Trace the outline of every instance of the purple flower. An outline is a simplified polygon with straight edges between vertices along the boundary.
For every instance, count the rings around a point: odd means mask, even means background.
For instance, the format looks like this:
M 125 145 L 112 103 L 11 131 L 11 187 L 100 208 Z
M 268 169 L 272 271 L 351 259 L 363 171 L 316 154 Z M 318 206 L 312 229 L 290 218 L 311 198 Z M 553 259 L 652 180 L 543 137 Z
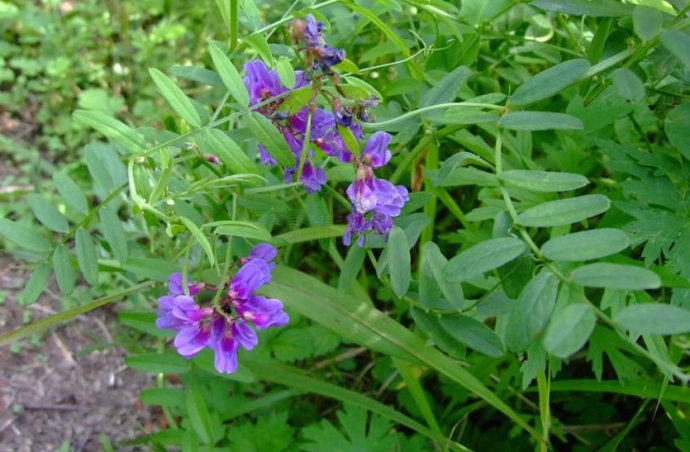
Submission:
M 317 54 L 319 56 L 318 60 L 321 68 L 324 72 L 328 72 L 331 66 L 337 65 L 345 59 L 346 54 L 344 49 L 336 49 L 326 45 L 320 48 Z
M 272 260 L 277 256 L 277 251 L 272 245 L 264 243 L 265 244 L 260 244 L 253 247 L 246 259 L 250 260 L 255 259 L 261 259 L 268 263 Z
M 263 145 L 259 143 L 257 146 L 259 150 L 260 158 L 261 163 L 267 165 L 271 167 L 275 166 L 278 162 L 271 156 Z
M 280 300 L 274 299 L 269 299 L 259 296 L 255 296 L 238 306 L 237 310 L 240 316 L 246 321 L 253 323 L 259 329 L 264 329 L 268 327 L 274 327 L 283 326 L 288 323 L 289 319 L 288 315 L 283 310 L 283 304 Z
M 323 152 L 332 157 L 338 158 L 341 162 L 350 163 L 353 159 L 353 155 L 348 149 L 343 139 L 338 130 L 334 128 L 330 131 L 322 138 L 315 140 L 315 142 Z
M 324 44 L 324 40 L 322 34 L 323 26 L 323 22 L 315 20 L 314 16 L 311 13 L 307 15 L 306 21 L 306 25 L 302 32 L 302 38 L 304 42 L 307 47 L 318 47 Z
M 333 128 L 335 125 L 335 120 L 333 115 L 320 108 L 312 112 L 312 118 L 310 136 L 310 140 L 313 141 L 324 136 L 328 130 Z M 289 118 L 289 123 L 295 131 L 305 137 L 309 112 L 307 106 Z
M 208 323 L 201 325 L 190 325 L 180 330 L 177 334 L 174 340 L 174 344 L 179 354 L 185 358 L 189 359 L 199 353 L 208 343 L 209 338 Z
M 389 233 L 394 226 L 393 221 L 391 216 L 383 213 L 378 212 L 374 212 L 371 219 L 371 223 L 372 227 L 377 233 L 385 236 L 387 241 Z
M 169 289 L 169 295 L 181 295 L 185 294 L 183 287 L 183 278 L 181 273 L 177 272 L 172 274 L 168 277 Z M 199 286 L 195 285 L 188 279 L 187 283 L 188 291 L 190 296 L 195 296 L 199 292 L 200 288 Z
M 364 215 L 360 213 L 354 212 L 347 216 L 348 223 L 343 238 L 343 243 L 347 246 L 351 245 L 352 238 L 359 234 L 358 243 L 360 247 L 364 247 L 364 233 L 371 228 L 371 222 L 367 221 Z
M 331 66 L 336 65 L 345 59 L 345 51 L 342 49 L 336 49 L 326 45 L 322 32 L 324 24 L 320 21 L 316 21 L 313 15 L 309 14 L 306 19 L 306 23 L 299 20 L 293 21 L 293 26 L 306 46 L 308 58 L 307 61 L 312 61 L 315 69 L 320 68 L 325 72 L 329 72 Z
M 374 168 L 379 168 L 387 164 L 391 158 L 391 152 L 387 149 L 392 137 L 390 134 L 382 131 L 376 131 L 368 140 L 364 148 L 362 159 L 364 163 L 368 163 Z
M 256 60 L 245 63 L 244 67 L 247 74 L 243 81 L 250 95 L 250 106 L 255 105 L 269 98 L 285 93 L 289 90 L 281 86 L 279 77 L 276 70 L 269 70 L 262 60 Z
M 313 193 L 321 190 L 321 187 L 326 183 L 327 179 L 325 171 L 321 168 L 312 166 L 309 161 L 305 161 L 300 179 L 307 193 Z
M 230 290 L 229 294 L 231 298 L 245 299 L 250 298 L 254 291 L 263 285 L 269 283 L 271 278 L 270 275 L 271 269 L 266 261 L 262 259 L 252 259 L 243 266 L 233 278 L 230 284 Z

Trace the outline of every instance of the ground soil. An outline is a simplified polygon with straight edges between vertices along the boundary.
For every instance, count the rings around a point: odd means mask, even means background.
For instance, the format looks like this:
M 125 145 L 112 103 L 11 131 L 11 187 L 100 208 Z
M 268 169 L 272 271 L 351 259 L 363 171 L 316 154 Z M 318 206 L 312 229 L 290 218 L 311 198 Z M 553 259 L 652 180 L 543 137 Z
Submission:
M 102 451 L 100 436 L 103 432 L 114 443 L 150 432 L 157 416 L 151 409 L 139 402 L 139 392 L 150 384 L 150 376 L 127 369 L 123 362 L 124 350 L 111 346 L 113 331 L 118 327 L 112 306 L 93 311 L 66 324 L 43 333 L 37 346 L 24 339 L 19 351 L 4 347 L 0 348 L 0 451 L 27 452 L 55 451 L 68 440 L 70 451 Z M 45 294 L 30 308 L 21 307 L 16 298 L 23 290 L 30 272 L 20 263 L 0 253 L 0 292 L 7 293 L 4 303 L 0 304 L 0 335 L 22 326 L 22 313 L 28 308 L 35 320 L 58 312 L 60 303 L 53 295 Z M 137 450 L 131 447 L 116 447 L 116 450 Z

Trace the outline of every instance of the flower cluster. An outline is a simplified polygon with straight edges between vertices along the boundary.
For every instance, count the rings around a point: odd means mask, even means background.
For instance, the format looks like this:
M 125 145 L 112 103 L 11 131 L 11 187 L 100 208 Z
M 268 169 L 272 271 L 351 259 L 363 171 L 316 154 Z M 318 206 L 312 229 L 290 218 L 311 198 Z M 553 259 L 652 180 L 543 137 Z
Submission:
M 384 235 L 387 239 L 389 233 L 393 226 L 392 218 L 399 215 L 405 202 L 409 200 L 407 189 L 402 185 L 395 186 L 387 180 L 374 177 L 373 170 L 385 165 L 391 160 L 391 152 L 387 149 L 392 137 L 388 133 L 380 131 L 373 134 L 367 142 L 360 158 L 355 159 L 356 171 L 356 178 L 348 188 L 347 193 L 352 205 L 352 213 L 347 217 L 348 223 L 343 239 L 344 245 L 350 245 L 353 237 L 359 234 L 358 246 L 364 246 L 364 232 L 373 229 L 376 233 Z M 371 215 L 367 218 L 369 211 Z
M 344 49 L 336 49 L 325 44 L 325 40 L 322 33 L 323 27 L 323 22 L 315 20 L 313 14 L 309 14 L 306 19 L 306 23 L 296 19 L 292 24 L 293 33 L 295 38 L 299 38 L 304 44 L 306 48 L 306 58 L 308 66 L 313 70 L 320 69 L 325 72 L 330 72 L 332 66 L 339 64 L 345 59 L 345 53 Z
M 260 330 L 270 327 L 282 326 L 288 323 L 289 317 L 283 310 L 282 301 L 275 299 L 269 299 L 253 294 L 256 290 L 271 280 L 270 274 L 275 265 L 272 261 L 278 252 L 271 245 L 262 244 L 254 247 L 248 256 L 238 261 L 242 266 L 229 283 L 224 286 L 224 294 L 216 307 L 202 307 L 196 304 L 195 297 L 205 286 L 188 282 L 185 291 L 181 274 L 175 273 L 169 276 L 169 293 L 158 300 L 160 309 L 156 310 L 158 317 L 156 324 L 159 328 L 175 330 L 176 334 L 174 344 L 179 354 L 186 358 L 191 358 L 207 347 L 215 351 L 215 367 L 218 372 L 225 373 L 235 372 L 237 368 L 237 352 L 240 345 L 249 351 L 258 344 L 257 334 L 251 325 Z

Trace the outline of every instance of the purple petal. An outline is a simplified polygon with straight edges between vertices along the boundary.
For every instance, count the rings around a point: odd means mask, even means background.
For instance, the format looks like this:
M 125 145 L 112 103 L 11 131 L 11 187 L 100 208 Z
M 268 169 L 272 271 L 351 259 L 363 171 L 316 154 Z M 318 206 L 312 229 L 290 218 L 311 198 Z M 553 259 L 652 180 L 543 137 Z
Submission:
M 271 261 L 273 259 L 277 256 L 277 250 L 271 244 L 263 243 L 258 245 L 254 246 L 248 256 L 249 259 L 261 259 L 267 262 Z
M 263 259 L 256 259 L 250 261 L 241 268 L 231 281 L 230 286 L 231 290 L 235 292 L 239 298 L 249 298 L 253 292 L 266 283 L 270 282 L 270 267 Z
M 219 342 L 217 347 L 215 347 L 215 360 L 214 364 L 216 369 L 219 373 L 234 373 L 237 369 L 238 365 L 237 358 L 238 343 L 231 338 L 224 338 Z
M 378 168 L 383 166 L 389 162 L 391 158 L 391 152 L 387 149 L 392 137 L 387 133 L 382 131 L 378 131 L 370 137 L 365 146 L 363 151 L 364 157 L 364 161 L 369 163 L 374 168 Z
M 260 158 L 260 162 L 271 167 L 275 166 L 278 162 L 271 156 L 263 145 L 259 143 L 257 146 L 259 150 Z
M 169 295 L 185 295 L 182 282 L 182 274 L 178 272 L 172 274 L 168 277 L 169 289 Z M 199 292 L 199 288 L 192 283 L 191 279 L 188 278 L 187 282 L 189 294 L 190 296 L 194 296 Z
M 259 329 L 282 326 L 289 322 L 289 316 L 283 310 L 283 303 L 277 299 L 269 299 L 259 296 L 255 296 L 238 307 L 238 313 L 246 320 L 253 323 Z
M 258 341 L 257 335 L 255 331 L 248 325 L 244 323 L 234 323 L 232 326 L 232 336 L 235 341 L 240 345 L 247 350 L 251 350 L 257 345 Z
M 209 333 L 196 326 L 191 326 L 182 329 L 178 332 L 174 340 L 174 344 L 179 354 L 186 358 L 191 358 L 200 352 L 204 347 L 208 345 Z
M 307 193 L 312 193 L 316 191 L 320 191 L 323 184 L 325 184 L 327 179 L 325 171 L 322 168 L 314 167 L 307 161 L 305 161 L 300 179 L 300 180 L 304 186 Z

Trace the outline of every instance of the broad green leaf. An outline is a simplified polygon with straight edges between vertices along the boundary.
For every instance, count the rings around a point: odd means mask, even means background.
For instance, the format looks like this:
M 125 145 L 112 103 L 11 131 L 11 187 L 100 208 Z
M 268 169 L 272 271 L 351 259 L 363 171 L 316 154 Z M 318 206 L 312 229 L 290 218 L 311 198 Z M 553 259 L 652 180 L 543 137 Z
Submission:
M 309 103 L 313 96 L 313 88 L 310 84 L 290 92 L 288 95 L 283 97 L 283 102 L 278 106 L 278 111 L 286 113 L 289 115 L 295 114 Z
M 411 280 L 411 259 L 407 239 L 403 230 L 396 226 L 391 232 L 389 238 L 386 248 L 389 256 L 389 267 L 392 289 L 399 298 L 406 294 Z
M 288 168 L 294 167 L 296 163 L 294 155 L 290 149 L 284 137 L 272 123 L 264 116 L 259 113 L 253 112 L 249 112 L 249 125 L 253 135 L 266 149 L 270 155 L 274 157 L 281 166 Z
M 681 334 L 690 332 L 690 311 L 673 305 L 650 303 L 644 303 L 630 306 L 623 309 L 616 314 L 615 319 L 619 324 L 633 333 L 638 334 L 658 334 L 662 335 Z
M 140 134 L 125 124 L 118 120 L 111 117 L 104 113 L 96 111 L 78 110 L 74 112 L 73 117 L 76 122 L 92 128 L 99 132 L 108 138 L 121 146 L 128 152 L 137 154 L 144 152 L 144 140 Z
M 632 71 L 626 68 L 617 68 L 612 74 L 613 86 L 619 96 L 628 101 L 633 102 L 642 102 L 645 95 L 645 87 L 637 75 Z
M 274 242 L 279 244 L 284 243 L 291 244 L 318 240 L 335 237 L 342 237 L 345 230 L 345 225 L 330 225 L 309 227 L 292 231 L 277 235 L 273 237 Z
M 71 259 L 71 254 L 65 245 L 58 245 L 55 250 L 53 256 L 53 267 L 60 292 L 64 295 L 70 295 L 74 289 L 76 276 L 74 268 Z
M 338 282 L 338 289 L 343 291 L 348 289 L 357 278 L 357 276 L 361 270 L 366 254 L 366 249 L 358 246 L 351 246 L 343 263 Z
M 186 373 L 191 369 L 188 361 L 179 355 L 171 351 L 163 353 L 149 353 L 129 356 L 125 358 L 125 364 L 131 368 L 143 372 L 155 374 L 159 373 L 168 374 L 175 374 Z
M 522 241 L 514 237 L 502 237 L 483 241 L 478 244 L 471 247 L 452 258 L 446 265 L 444 269 L 444 275 L 448 281 L 454 282 L 461 281 L 466 281 L 503 265 L 511 261 L 521 255 L 527 248 L 526 244 Z
M 596 316 L 589 305 L 581 303 L 574 303 L 565 307 L 554 315 L 547 329 L 544 337 L 543 344 L 546 350 L 553 355 L 562 358 L 566 358 L 575 353 L 584 346 L 593 330 L 596 323 Z
M 160 388 L 148 388 L 141 391 L 140 397 L 142 402 L 149 405 L 170 406 L 183 406 L 185 403 L 185 390 L 167 387 L 162 387 Z
M 283 56 L 278 59 L 276 63 L 276 70 L 279 76 L 282 85 L 290 89 L 294 87 L 296 82 L 295 73 L 293 68 L 288 58 Z
M 684 157 L 690 159 L 690 129 L 687 125 L 690 121 L 690 102 L 685 101 L 668 112 L 664 122 L 664 128 L 668 138 L 676 149 L 682 153 Z
M 541 250 L 546 258 L 557 261 L 569 261 L 573 262 L 590 260 L 599 258 L 614 254 L 628 247 L 630 243 L 628 236 L 621 229 L 603 228 L 600 229 L 578 232 L 557 237 L 548 241 L 542 246 Z
M 499 178 L 511 185 L 529 190 L 540 192 L 553 192 L 573 190 L 584 186 L 588 184 L 588 179 L 580 174 L 557 172 L 551 172 L 531 170 L 507 170 L 500 173 Z
M 258 53 L 261 58 L 266 64 L 269 67 L 273 66 L 273 57 L 268 43 L 265 36 L 262 34 L 251 34 L 244 37 L 243 40 L 245 42 Z
M 400 324 L 365 302 L 344 293 L 296 270 L 280 266 L 273 271 L 271 283 L 261 288 L 260 292 L 264 295 L 282 300 L 288 308 L 330 329 L 345 339 L 362 345 L 385 354 L 397 357 L 415 363 L 421 363 L 471 391 L 505 414 L 536 438 L 538 434 L 516 413 L 469 372 L 436 350 L 426 347 L 423 339 L 415 335 Z
M 578 284 L 587 287 L 592 287 L 618 289 L 638 290 L 655 289 L 661 287 L 661 281 L 658 275 L 652 271 L 644 268 L 628 265 L 609 263 L 595 263 L 579 267 L 571 273 L 571 279 Z
M 53 174 L 53 180 L 59 193 L 65 202 L 67 204 L 81 213 L 86 214 L 89 208 L 86 196 L 80 187 L 64 172 L 60 171 Z
M 461 309 L 464 304 L 464 297 L 461 284 L 458 282 L 449 282 L 444 275 L 444 269 L 448 261 L 434 242 L 428 242 L 423 246 L 419 286 L 419 299 L 422 306 L 428 309 L 445 309 L 450 308 Z M 445 299 L 446 303 L 442 303 L 440 299 L 441 294 Z
M 529 131 L 558 130 L 582 130 L 584 126 L 581 120 L 573 116 L 561 113 L 529 111 L 517 111 L 505 114 L 499 121 L 499 125 L 506 129 L 512 130 Z
M 610 205 L 609 199 L 603 195 L 586 195 L 577 197 L 546 202 L 526 210 L 518 215 L 518 223 L 525 226 L 536 227 L 551 227 L 565 225 L 581 221 L 593 216 L 598 215 L 609 209 Z
M 42 262 L 33 270 L 27 283 L 21 299 L 21 305 L 28 306 L 34 303 L 45 289 L 47 284 L 48 279 L 50 272 L 50 268 L 48 264 L 44 262 Z
M 214 64 L 218 70 L 220 76 L 224 84 L 234 99 L 244 107 L 249 106 L 249 94 L 240 74 L 225 53 L 215 45 L 211 44 L 208 48 Z
M 99 210 L 99 216 L 102 227 L 102 231 L 110 247 L 115 258 L 123 265 L 128 259 L 128 249 L 126 236 L 122 224 L 115 211 L 112 207 L 105 206 Z
M 257 172 L 256 166 L 243 150 L 223 131 L 216 129 L 209 129 L 201 137 L 200 144 L 203 151 L 218 157 L 223 164 L 232 172 L 236 174 L 253 173 Z
M 505 345 L 501 339 L 496 333 L 483 323 L 470 317 L 460 314 L 453 314 L 440 316 L 440 323 L 447 333 L 467 346 L 484 354 L 496 358 L 501 357 L 505 352 Z
M 54 231 L 64 233 L 68 231 L 69 227 L 67 220 L 54 205 L 43 196 L 35 193 L 28 196 L 28 202 L 36 218 L 47 227 Z
M 356 74 L 360 72 L 359 68 L 354 62 L 349 59 L 346 58 L 337 65 L 335 67 L 340 70 L 344 72 L 348 72 L 354 74 Z
M 172 80 L 159 70 L 151 67 L 149 71 L 151 77 L 161 93 L 166 99 L 171 106 L 187 123 L 196 128 L 201 127 L 201 119 L 198 112 L 194 107 L 191 101 L 177 85 Z
M 169 72 L 177 77 L 207 85 L 222 88 L 225 86 L 221 78 L 217 73 L 202 67 L 194 66 L 172 66 L 169 70 Z
M 76 254 L 79 267 L 87 282 L 92 286 L 98 283 L 98 265 L 96 249 L 91 238 L 89 233 L 85 229 L 81 228 L 76 233 Z
M 686 69 L 690 69 L 690 34 L 673 29 L 665 30 L 661 35 L 661 42 L 666 49 L 674 55 L 682 62 Z
M 195 431 L 204 444 L 212 444 L 213 440 L 213 433 L 211 419 L 206 403 L 202 395 L 196 389 L 188 389 L 186 399 L 186 407 L 190 422 Z
M 638 5 L 634 7 L 633 16 L 633 25 L 635 33 L 644 41 L 648 41 L 655 36 L 662 30 L 663 24 L 663 13 L 657 9 Z
M 552 96 L 560 92 L 572 84 L 578 81 L 590 68 L 590 63 L 584 59 L 572 59 L 560 63 L 535 75 L 517 88 L 509 100 L 509 104 L 520 106 L 527 105 Z
M 183 224 L 190 232 L 201 246 L 208 258 L 210 265 L 213 267 L 216 263 L 214 251 L 208 239 L 198 227 L 192 221 L 185 217 L 178 217 Z
M 526 350 L 537 338 L 548 322 L 555 305 L 559 283 L 557 278 L 551 273 L 547 271 L 542 271 L 527 284 L 521 293 L 513 309 L 507 319 L 505 338 L 506 344 L 510 350 L 518 352 Z
M 434 343 L 438 347 L 450 356 L 456 359 L 464 359 L 466 355 L 466 349 L 464 345 L 448 333 L 442 326 L 440 322 L 440 316 L 436 314 L 426 312 L 418 308 L 412 307 L 410 311 L 412 317 L 415 323 Z
M 420 107 L 425 107 L 442 103 L 451 102 L 457 97 L 458 92 L 464 83 L 466 83 L 472 72 L 467 66 L 459 66 L 445 76 L 422 96 L 420 103 Z
M 598 0 L 594 1 L 588 0 L 535 0 L 530 4 L 547 11 L 554 11 L 577 16 L 585 15 L 595 17 L 618 17 L 631 14 L 633 6 L 619 3 L 613 0 Z
M 256 223 L 244 221 L 223 221 L 221 222 L 213 223 L 218 225 L 214 231 L 215 234 L 237 237 L 241 237 L 260 240 L 266 242 L 271 241 L 271 234 L 264 228 Z

